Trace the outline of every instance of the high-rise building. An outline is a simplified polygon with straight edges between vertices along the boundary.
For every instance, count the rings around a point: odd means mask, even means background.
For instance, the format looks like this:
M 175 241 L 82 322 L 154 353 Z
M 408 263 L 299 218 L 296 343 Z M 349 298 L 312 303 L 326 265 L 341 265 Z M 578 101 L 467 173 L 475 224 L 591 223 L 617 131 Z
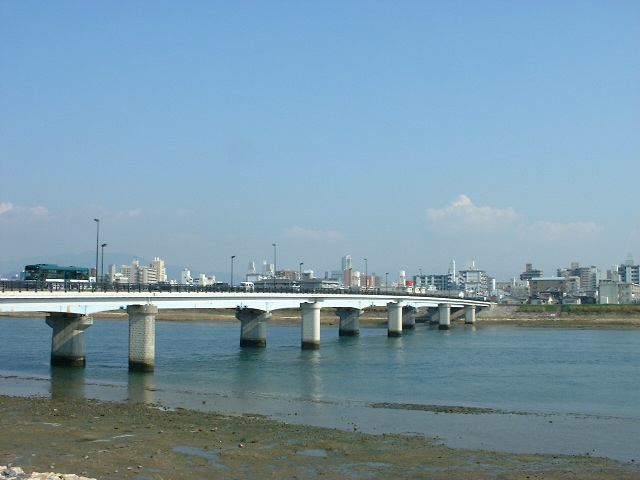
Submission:
M 457 279 L 457 283 L 460 289 L 465 291 L 468 295 L 479 296 L 488 296 L 490 292 L 489 278 L 485 271 L 479 270 L 475 268 L 475 263 L 472 264 L 470 269 L 466 270 L 461 270 L 458 274 Z
M 356 286 L 354 280 L 354 274 L 352 266 L 352 259 L 351 255 L 347 255 L 342 259 L 343 281 L 343 285 L 346 287 Z
M 540 278 L 544 276 L 544 272 L 542 270 L 536 269 L 533 268 L 531 263 L 527 263 L 525 267 L 525 271 L 520 275 L 520 280 L 524 281 L 528 281 L 532 279 L 533 278 Z
M 630 253 L 626 261 L 623 265 L 618 266 L 618 273 L 621 282 L 633 284 L 640 284 L 640 265 L 633 265 L 633 259 Z
M 131 265 L 120 265 L 120 274 L 115 274 L 116 281 L 131 284 L 148 284 L 152 283 L 163 282 L 167 279 L 164 261 L 157 257 L 156 256 L 150 266 L 140 266 L 139 261 L 137 258 L 132 261 Z
M 166 282 L 167 278 L 164 261 L 157 257 L 155 257 L 151 264 L 151 269 L 155 271 L 155 274 L 158 282 Z
M 600 278 L 600 272 L 595 266 L 585 267 L 580 267 L 578 262 L 572 262 L 570 268 L 560 269 L 557 270 L 557 276 L 566 278 L 573 277 L 579 277 L 579 290 L 582 292 L 590 292 L 595 294 Z M 578 293 L 577 291 L 572 293 Z

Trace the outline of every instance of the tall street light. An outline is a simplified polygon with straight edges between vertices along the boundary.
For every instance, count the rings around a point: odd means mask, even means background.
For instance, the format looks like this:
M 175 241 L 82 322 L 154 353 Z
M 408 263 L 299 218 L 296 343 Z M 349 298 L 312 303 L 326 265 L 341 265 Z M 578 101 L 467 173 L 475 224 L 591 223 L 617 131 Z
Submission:
M 368 290 L 368 262 L 367 258 L 364 258 L 365 264 L 365 290 Z
M 388 274 L 390 273 L 386 272 L 385 275 L 385 286 L 388 291 Z
M 96 248 L 96 252 L 95 267 L 96 282 L 97 282 L 98 270 L 99 247 L 99 230 L 100 220 L 96 218 L 94 218 L 94 220 L 97 224 Z
M 275 243 L 272 244 L 272 245 L 274 249 L 274 263 L 273 280 L 274 292 L 276 288 L 276 281 L 277 261 L 277 247 Z
M 101 252 L 101 282 L 104 282 L 104 249 L 107 245 L 107 243 L 100 244 L 102 249 Z
M 302 267 L 304 263 L 302 262 L 300 262 L 299 267 L 299 281 L 300 291 L 302 291 L 302 287 L 301 289 L 302 283 Z
M 232 255 L 231 258 L 231 276 L 230 287 L 233 288 L 233 281 L 234 263 L 235 255 Z

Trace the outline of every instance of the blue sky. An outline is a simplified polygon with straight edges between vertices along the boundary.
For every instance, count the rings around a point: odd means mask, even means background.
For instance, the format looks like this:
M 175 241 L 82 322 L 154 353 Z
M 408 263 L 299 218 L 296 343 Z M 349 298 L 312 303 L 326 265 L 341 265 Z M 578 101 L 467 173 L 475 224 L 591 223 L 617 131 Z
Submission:
M 0 0 L 0 261 L 86 251 L 88 267 L 95 262 L 95 218 L 101 219 L 101 240 L 109 244 L 107 252 L 125 252 L 205 272 L 228 269 L 230 255 L 236 255 L 236 272 L 243 272 L 248 261 L 272 261 L 274 243 L 278 244 L 278 267 L 298 268 L 300 261 L 320 275 L 327 269 L 339 269 L 341 256 L 352 254 L 356 268 L 372 272 L 445 273 L 452 258 L 461 266 L 470 260 L 500 280 L 519 275 L 528 262 L 550 274 L 574 261 L 606 269 L 625 260 L 631 251 L 640 259 L 640 1 L 171 1 L 49 2 Z

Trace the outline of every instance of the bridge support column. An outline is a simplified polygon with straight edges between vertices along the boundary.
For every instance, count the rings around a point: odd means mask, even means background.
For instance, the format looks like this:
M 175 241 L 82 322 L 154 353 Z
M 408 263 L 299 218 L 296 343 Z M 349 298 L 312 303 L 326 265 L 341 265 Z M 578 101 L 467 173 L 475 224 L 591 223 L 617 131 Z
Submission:
M 473 324 L 475 323 L 475 319 L 476 307 L 472 305 L 469 305 L 465 306 L 465 324 Z
M 439 325 L 439 330 L 448 330 L 450 327 L 450 304 L 442 303 L 438 305 Z
M 415 319 L 417 311 L 417 308 L 412 306 L 404 306 L 402 309 L 402 326 L 403 330 L 411 329 L 415 329 Z
M 300 304 L 302 329 L 302 349 L 319 349 L 320 345 L 320 314 L 321 306 L 317 303 L 305 303 Z
M 262 348 L 266 347 L 266 321 L 271 318 L 271 312 L 246 307 L 242 308 L 238 307 L 236 310 L 236 317 L 241 323 L 241 328 L 240 347 L 253 347 Z
M 402 330 L 403 327 L 402 322 L 402 311 L 403 307 L 402 302 L 387 302 L 388 316 L 388 337 L 398 337 L 402 336 L 403 331 Z
M 135 371 L 150 372 L 154 370 L 155 356 L 155 317 L 158 310 L 157 306 L 150 304 L 144 305 L 131 305 L 127 306 L 127 311 L 129 318 L 129 371 Z
M 359 336 L 359 317 L 362 312 L 360 309 L 348 307 L 338 307 L 335 312 L 339 319 L 339 336 Z
M 51 356 L 50 362 L 52 366 L 66 366 L 83 367 L 86 365 L 84 331 L 93 324 L 93 318 L 85 315 L 70 313 L 58 313 L 50 313 L 45 322 L 53 329 L 52 337 Z

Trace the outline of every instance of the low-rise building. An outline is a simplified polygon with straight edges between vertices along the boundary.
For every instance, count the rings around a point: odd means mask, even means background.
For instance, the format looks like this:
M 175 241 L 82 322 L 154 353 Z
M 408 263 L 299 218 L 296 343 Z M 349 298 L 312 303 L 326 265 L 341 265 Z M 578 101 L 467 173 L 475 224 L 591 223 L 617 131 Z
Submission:
M 635 304 L 639 302 L 640 298 L 640 285 L 629 283 L 610 280 L 601 280 L 599 284 L 599 293 L 598 300 L 600 304 Z
M 317 278 L 313 277 L 311 278 L 303 278 L 300 283 L 300 287 L 302 291 L 313 290 L 317 291 L 320 290 L 338 290 L 341 286 L 339 281 L 330 279 L 322 278 Z
M 537 298 L 543 293 L 553 293 L 553 297 L 560 298 L 567 292 L 567 280 L 563 277 L 541 277 L 539 278 L 533 278 L 529 280 L 529 294 L 531 298 Z

